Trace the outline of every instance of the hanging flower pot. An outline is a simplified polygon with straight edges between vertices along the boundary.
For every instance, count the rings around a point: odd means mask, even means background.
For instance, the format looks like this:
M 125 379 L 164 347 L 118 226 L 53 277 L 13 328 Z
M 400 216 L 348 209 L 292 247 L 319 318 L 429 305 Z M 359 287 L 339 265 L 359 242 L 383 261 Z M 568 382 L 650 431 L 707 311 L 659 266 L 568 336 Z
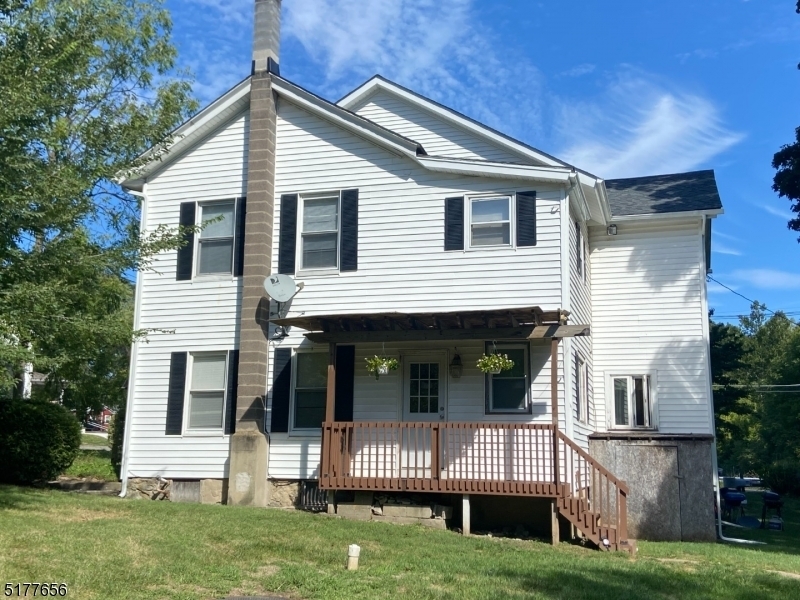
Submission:
M 377 355 L 371 358 L 365 358 L 367 370 L 375 375 L 376 380 L 379 379 L 380 375 L 384 375 L 388 374 L 390 370 L 396 370 L 399 366 L 399 361 L 395 358 L 383 356 L 377 356 Z
M 484 354 L 477 362 L 477 366 L 482 372 L 490 374 L 498 374 L 503 371 L 510 370 L 514 365 L 514 361 L 508 358 L 508 356 L 504 354 L 492 354 L 486 355 Z

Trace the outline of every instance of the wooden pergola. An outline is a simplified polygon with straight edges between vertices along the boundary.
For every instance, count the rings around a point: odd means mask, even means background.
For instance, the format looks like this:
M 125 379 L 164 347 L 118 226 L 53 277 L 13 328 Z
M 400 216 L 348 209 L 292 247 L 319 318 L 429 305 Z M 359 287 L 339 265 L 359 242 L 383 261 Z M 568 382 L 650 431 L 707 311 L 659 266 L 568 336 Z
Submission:
M 297 327 L 307 331 L 305 337 L 315 343 L 328 343 L 330 347 L 327 388 L 326 423 L 334 420 L 335 395 L 335 349 L 337 344 L 382 342 L 453 340 L 551 340 L 551 407 L 553 425 L 558 426 L 558 343 L 561 338 L 590 335 L 590 325 L 567 324 L 570 312 L 562 309 L 544 310 L 537 306 L 528 307 L 446 312 L 398 312 L 310 315 L 273 319 L 273 323 L 285 327 Z

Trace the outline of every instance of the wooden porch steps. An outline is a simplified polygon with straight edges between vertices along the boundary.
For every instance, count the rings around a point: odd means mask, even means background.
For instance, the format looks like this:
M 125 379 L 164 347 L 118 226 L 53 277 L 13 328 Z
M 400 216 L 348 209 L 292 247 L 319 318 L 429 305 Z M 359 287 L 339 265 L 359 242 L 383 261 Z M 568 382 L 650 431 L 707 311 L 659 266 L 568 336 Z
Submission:
M 559 513 L 573 525 L 590 541 L 598 548 L 605 551 L 626 551 L 634 555 L 636 550 L 635 540 L 625 539 L 619 539 L 616 525 L 603 525 L 599 513 L 593 512 L 589 506 L 589 502 L 584 498 L 566 495 L 558 498 L 556 503 Z

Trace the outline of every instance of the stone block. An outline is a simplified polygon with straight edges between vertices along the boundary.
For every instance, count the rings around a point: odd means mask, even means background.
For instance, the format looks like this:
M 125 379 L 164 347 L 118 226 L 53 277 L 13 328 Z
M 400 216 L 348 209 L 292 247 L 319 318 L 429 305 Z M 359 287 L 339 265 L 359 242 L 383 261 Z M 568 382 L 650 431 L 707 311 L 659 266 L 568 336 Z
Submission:
M 372 520 L 376 522 L 382 522 L 400 525 L 418 525 L 435 529 L 446 530 L 446 522 L 442 519 L 406 517 L 404 516 L 372 516 Z
M 269 446 L 266 436 L 256 428 L 249 428 L 250 423 L 237 422 L 236 431 L 230 438 L 230 461 L 227 503 L 231 505 L 252 506 L 263 507 L 267 505 L 267 469 Z
M 429 519 L 432 517 L 433 513 L 430 506 L 412 506 L 387 504 L 383 506 L 383 515 L 387 517 L 398 517 L 422 519 Z
M 227 490 L 227 482 L 221 479 L 206 479 L 200 481 L 200 502 L 203 504 L 220 504 L 224 503 Z
M 269 506 L 279 508 L 293 508 L 297 506 L 299 495 L 300 483 L 297 481 L 268 480 L 268 488 Z
M 344 518 L 354 520 L 367 521 L 371 520 L 372 516 L 371 505 L 353 504 L 338 504 L 336 507 L 336 514 Z
M 201 500 L 201 485 L 200 481 L 173 481 L 171 488 L 170 499 L 174 502 L 199 503 Z

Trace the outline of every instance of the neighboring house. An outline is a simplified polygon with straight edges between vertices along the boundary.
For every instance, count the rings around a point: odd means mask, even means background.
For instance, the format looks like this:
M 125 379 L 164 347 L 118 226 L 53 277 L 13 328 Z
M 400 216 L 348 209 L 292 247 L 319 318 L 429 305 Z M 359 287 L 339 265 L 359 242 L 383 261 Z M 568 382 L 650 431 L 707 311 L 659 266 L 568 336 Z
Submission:
M 142 229 L 212 222 L 179 251 L 162 253 L 138 279 L 135 327 L 175 330 L 134 345 L 122 479 L 131 487 L 143 478 L 161 477 L 183 483 L 230 479 L 230 502 L 259 504 L 266 482 L 275 500 L 284 483 L 317 480 L 323 490 L 430 493 L 443 502 L 457 497 L 457 514 L 487 514 L 511 497 L 544 499 L 597 545 L 623 548 L 630 538 L 714 540 L 713 425 L 706 290 L 711 220 L 723 212 L 712 171 L 605 181 L 378 76 L 333 104 L 278 76 L 276 61 L 257 56 L 255 72 L 180 128 L 171 152 L 123 185 L 144 197 Z M 289 274 L 304 285 L 290 303 L 279 306 L 258 289 L 268 273 Z M 514 368 L 496 375 L 481 373 L 475 361 L 496 350 L 514 359 Z M 399 368 L 377 378 L 365 369 L 365 359 L 378 354 L 398 358 Z M 247 451 L 235 440 L 241 435 L 265 440 Z M 262 135 L 274 118 L 274 138 Z M 252 166 L 264 158 L 275 170 Z

